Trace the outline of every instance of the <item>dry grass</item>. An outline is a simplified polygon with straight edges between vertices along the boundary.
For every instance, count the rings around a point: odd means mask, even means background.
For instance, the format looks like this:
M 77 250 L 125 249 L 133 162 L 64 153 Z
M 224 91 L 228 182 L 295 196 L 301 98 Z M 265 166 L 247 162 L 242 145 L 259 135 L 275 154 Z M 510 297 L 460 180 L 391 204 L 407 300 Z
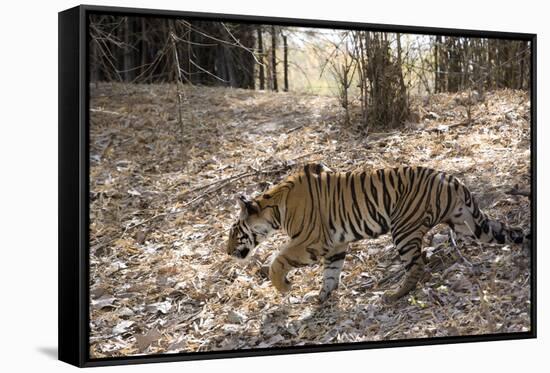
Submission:
M 260 246 L 249 263 L 240 264 L 227 257 L 223 251 L 228 229 L 237 214 L 235 194 L 257 194 L 285 177 L 299 163 L 321 160 L 337 170 L 349 170 L 365 164 L 374 168 L 407 164 L 427 166 L 455 174 L 475 193 L 481 205 L 491 216 L 529 231 L 530 207 L 529 199 L 504 193 L 515 185 L 530 188 L 529 99 L 524 92 L 502 91 L 488 94 L 484 102 L 472 106 L 472 125 L 445 128 L 466 118 L 466 109 L 458 96 L 438 95 L 419 106 L 419 120 L 404 131 L 371 132 L 367 139 L 355 129 L 340 126 L 343 114 L 334 98 L 214 88 L 186 88 L 184 117 L 185 133 L 181 134 L 175 107 L 175 86 L 165 85 L 126 86 L 106 84 L 92 87 L 91 116 L 91 233 L 90 237 L 91 357 L 253 348 L 526 331 L 530 328 L 529 256 L 521 248 L 460 242 L 460 252 L 450 246 L 445 230 L 428 242 L 430 263 L 426 277 L 410 295 L 389 306 L 379 299 L 384 290 L 397 285 L 403 270 L 388 236 L 353 244 L 344 267 L 340 289 L 321 307 L 314 298 L 321 285 L 318 265 L 298 270 L 291 276 L 294 286 L 289 296 L 282 298 L 270 284 L 261 267 L 287 238 L 277 235 Z

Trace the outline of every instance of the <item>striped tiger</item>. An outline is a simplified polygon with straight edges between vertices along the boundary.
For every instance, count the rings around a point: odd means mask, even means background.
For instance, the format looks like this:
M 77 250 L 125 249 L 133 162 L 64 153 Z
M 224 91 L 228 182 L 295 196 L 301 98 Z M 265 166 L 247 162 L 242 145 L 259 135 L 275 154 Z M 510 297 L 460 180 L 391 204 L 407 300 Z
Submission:
M 439 223 L 445 223 L 458 234 L 469 236 L 486 243 L 529 244 L 530 234 L 525 236 L 521 229 L 508 227 L 490 218 L 480 210 L 470 191 L 457 179 L 450 175 L 424 167 L 405 167 L 382 169 L 371 171 L 360 169 L 350 172 L 334 172 L 322 164 L 308 164 L 299 172 L 288 177 L 282 182 L 254 199 L 239 196 L 238 200 L 241 209 L 239 219 L 231 226 L 226 253 L 238 258 L 246 258 L 254 248 L 274 231 L 281 229 L 290 237 L 289 243 L 279 252 L 270 265 L 269 276 L 274 287 L 284 294 L 291 288 L 286 276 L 290 270 L 320 261 L 324 266 L 322 287 L 318 298 L 322 303 L 337 287 L 349 243 L 369 237 L 374 238 L 391 232 L 392 240 L 407 271 L 397 290 L 388 290 L 383 297 L 388 301 L 394 301 L 414 289 L 423 272 L 424 262 L 421 253 L 423 238 L 428 231 Z

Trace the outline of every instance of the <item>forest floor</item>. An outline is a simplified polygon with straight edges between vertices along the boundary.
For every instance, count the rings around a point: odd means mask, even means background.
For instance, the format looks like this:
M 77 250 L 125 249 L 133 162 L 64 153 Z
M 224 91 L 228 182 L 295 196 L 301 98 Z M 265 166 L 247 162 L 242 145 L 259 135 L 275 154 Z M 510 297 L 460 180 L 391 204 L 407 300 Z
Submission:
M 471 105 L 471 123 L 464 125 L 467 115 L 465 94 L 439 94 L 416 103 L 417 121 L 402 129 L 371 130 L 367 137 L 356 127 L 342 125 L 344 114 L 333 97 L 217 88 L 184 88 L 182 118 L 184 130 L 179 126 L 175 85 L 149 85 L 91 84 L 90 177 L 90 356 L 94 358 L 148 354 L 242 349 L 517 332 L 530 330 L 530 255 L 521 247 L 478 244 L 470 241 L 459 241 L 458 250 L 449 244 L 448 230 L 439 230 L 426 241 L 428 262 L 426 275 L 413 293 L 390 305 L 380 299 L 384 291 L 397 285 L 404 271 L 388 236 L 352 243 L 342 274 L 340 288 L 321 306 L 314 297 L 320 289 L 321 273 L 318 265 L 296 270 L 290 277 L 293 287 L 289 295 L 281 296 L 270 283 L 263 268 L 287 239 L 279 233 L 260 245 L 248 263 L 238 263 L 224 253 L 229 228 L 239 214 L 235 196 L 242 194 L 253 196 L 275 184 L 305 162 L 322 161 L 333 169 L 346 171 L 365 165 L 376 168 L 404 165 L 422 165 L 454 174 L 474 192 L 482 208 L 492 217 L 530 232 L 530 199 L 506 193 L 515 187 L 530 190 L 530 105 L 528 93 L 508 90 L 487 93 L 485 99 Z

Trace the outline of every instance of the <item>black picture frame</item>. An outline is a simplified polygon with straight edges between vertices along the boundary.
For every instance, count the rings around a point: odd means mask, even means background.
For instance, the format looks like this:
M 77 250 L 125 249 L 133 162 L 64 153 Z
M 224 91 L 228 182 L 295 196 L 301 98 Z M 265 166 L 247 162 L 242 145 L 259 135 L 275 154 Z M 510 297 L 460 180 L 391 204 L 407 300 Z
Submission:
M 283 18 L 203 13 L 177 11 L 81 5 L 59 13 L 59 68 L 58 72 L 59 92 L 58 102 L 59 108 L 59 240 L 58 254 L 59 272 L 58 324 L 59 360 L 81 367 L 240 357 L 379 348 L 537 338 L 537 327 L 536 266 L 537 262 L 536 227 L 537 178 L 536 161 L 536 144 L 537 38 L 536 34 L 390 25 Z M 531 257 L 531 330 L 527 332 L 387 341 L 244 350 L 154 355 L 114 358 L 90 359 L 89 354 L 89 260 L 88 256 L 89 250 L 89 96 L 88 15 L 93 13 L 155 17 L 183 17 L 193 19 L 261 23 L 289 26 L 306 26 L 322 28 L 365 29 L 369 30 L 419 34 L 442 35 L 524 40 L 531 42 L 531 186 L 531 226 L 533 235 Z

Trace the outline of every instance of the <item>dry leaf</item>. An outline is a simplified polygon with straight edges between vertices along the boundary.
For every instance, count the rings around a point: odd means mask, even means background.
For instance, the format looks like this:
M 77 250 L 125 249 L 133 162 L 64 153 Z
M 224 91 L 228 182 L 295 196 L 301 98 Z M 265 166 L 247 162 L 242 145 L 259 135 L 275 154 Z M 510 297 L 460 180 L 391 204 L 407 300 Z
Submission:
M 115 335 L 121 334 L 126 332 L 128 328 L 134 324 L 136 323 L 133 321 L 128 320 L 124 320 L 120 322 L 113 328 L 112 332 Z
M 150 329 L 146 334 L 142 335 L 135 335 L 137 345 L 140 352 L 142 352 L 154 342 L 158 340 L 162 335 L 157 329 Z
M 146 306 L 146 310 L 149 312 L 156 312 L 158 311 L 164 314 L 168 313 L 172 307 L 171 302 L 169 301 L 165 301 L 163 302 L 153 303 Z

